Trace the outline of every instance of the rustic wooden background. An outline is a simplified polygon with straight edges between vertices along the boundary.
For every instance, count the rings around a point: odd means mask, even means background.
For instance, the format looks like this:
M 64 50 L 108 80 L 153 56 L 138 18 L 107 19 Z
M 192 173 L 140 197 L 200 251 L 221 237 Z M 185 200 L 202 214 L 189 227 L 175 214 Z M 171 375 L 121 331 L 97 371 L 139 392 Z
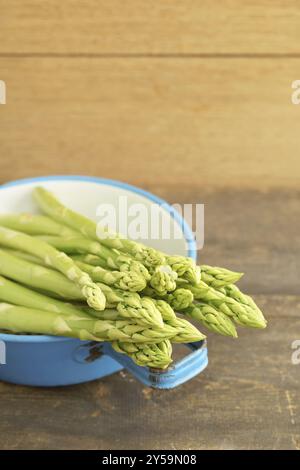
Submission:
M 206 263 L 224 265 L 247 273 L 241 284 L 262 305 L 269 320 L 269 328 L 262 332 L 242 331 L 237 341 L 209 335 L 210 366 L 198 378 L 173 391 L 162 392 L 144 388 L 125 372 L 90 384 L 55 390 L 43 390 L 0 384 L 1 414 L 1 449 L 44 448 L 142 449 L 259 448 L 300 448 L 300 367 L 291 364 L 291 343 L 300 336 L 299 257 L 300 144 L 299 139 L 300 106 L 291 104 L 291 83 L 300 77 L 300 6 L 298 1 L 268 0 L 187 1 L 89 0 L 84 1 L 66 0 L 0 0 L 0 78 L 7 84 L 7 104 L 0 107 L 0 182 L 25 177 L 52 174 L 83 174 L 120 179 L 149 189 L 172 202 L 202 202 L 206 204 L 206 241 L 201 257 Z

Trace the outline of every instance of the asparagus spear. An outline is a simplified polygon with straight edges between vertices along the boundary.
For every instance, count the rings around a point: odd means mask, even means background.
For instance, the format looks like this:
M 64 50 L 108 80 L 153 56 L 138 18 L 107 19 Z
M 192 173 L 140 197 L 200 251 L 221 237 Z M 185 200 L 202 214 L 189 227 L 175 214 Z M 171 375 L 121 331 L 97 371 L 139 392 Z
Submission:
M 266 321 L 261 312 L 248 305 L 242 304 L 207 285 L 202 281 L 199 282 L 196 287 L 189 284 L 185 285 L 186 288 L 190 289 L 193 294 L 195 299 L 203 302 L 209 304 L 233 319 L 239 325 L 257 328 L 266 328 Z
M 71 300 L 86 300 L 80 288 L 72 282 L 67 279 L 64 275 L 56 271 L 33 263 L 17 257 L 4 250 L 0 249 L 0 274 L 13 280 L 21 283 L 33 288 L 39 289 L 46 292 L 53 293 L 63 298 Z
M 93 240 L 101 240 L 102 244 L 97 247 L 92 246 L 87 250 L 87 241 L 81 243 L 82 252 L 95 254 L 107 260 L 109 267 L 121 269 L 120 263 L 124 268 L 124 264 L 128 265 L 125 269 L 141 271 L 141 266 L 135 266 L 134 261 L 130 261 L 129 257 L 124 258 L 111 250 L 109 248 L 114 248 L 131 255 L 135 260 L 140 261 L 147 267 L 155 270 L 150 281 L 152 287 L 159 293 L 171 291 L 176 288 L 175 281 L 177 277 L 168 266 L 164 266 L 165 260 L 165 256 L 158 251 L 127 239 L 121 238 L 116 234 L 109 232 L 87 218 L 65 207 L 49 192 L 42 188 L 36 188 L 34 191 L 34 196 L 41 209 L 56 220 L 65 224 L 80 232 Z M 47 239 L 47 242 L 63 251 L 70 253 L 69 249 L 74 250 L 74 245 L 75 241 L 62 241 Z M 145 280 L 148 280 L 149 273 L 145 273 Z
M 26 333 L 62 336 L 78 338 L 82 340 L 101 341 L 120 341 L 138 343 L 159 343 L 167 339 L 171 339 L 175 342 L 185 342 L 198 341 L 203 339 L 203 335 L 199 333 L 197 329 L 183 331 L 167 325 L 160 329 L 150 328 L 140 325 L 135 324 L 126 320 L 117 320 L 115 321 L 95 319 L 83 313 L 71 316 L 62 315 L 57 313 L 26 308 L 5 303 L 0 303 L 0 329 L 10 331 L 16 333 Z
M 25 213 L 21 214 L 10 214 L 0 215 L 0 225 L 5 227 L 11 229 L 25 233 L 31 235 L 49 235 L 65 237 L 79 236 L 78 232 L 62 224 L 57 223 L 52 219 L 46 216 Z
M 169 304 L 162 300 L 156 300 L 152 299 L 152 301 L 158 311 L 159 311 L 164 322 L 163 330 L 166 328 L 171 328 L 173 332 L 174 336 L 170 337 L 172 342 L 184 342 L 199 341 L 205 339 L 205 336 L 196 328 L 189 322 L 182 318 L 178 318 L 173 310 Z M 118 307 L 117 311 L 107 311 L 99 312 L 99 317 L 108 320 L 121 320 Z M 136 320 L 137 323 L 139 321 L 133 318 L 132 321 Z
M 211 287 L 215 288 L 217 289 L 228 285 L 229 284 L 233 284 L 239 280 L 242 277 L 243 273 L 234 272 L 223 268 L 217 267 L 213 267 L 206 265 L 201 265 L 201 280 Z
M 71 256 L 73 260 L 82 262 L 83 263 L 88 264 L 95 267 L 99 266 L 104 268 L 111 269 L 113 269 L 112 268 L 108 266 L 106 261 L 102 258 L 96 255 L 90 254 L 72 254 Z
M 110 319 L 112 320 L 125 318 L 134 321 L 138 324 L 149 326 L 163 327 L 162 319 L 160 314 L 151 300 L 141 299 L 133 294 L 128 295 L 127 293 L 120 291 L 111 289 L 107 286 L 102 284 L 101 287 L 107 299 L 111 306 L 117 309 L 117 315 L 109 315 L 103 316 L 102 313 L 87 308 L 85 311 L 93 316 L 103 319 Z M 38 293 L 0 276 L 0 300 L 6 302 L 26 307 L 43 310 L 52 311 L 56 313 L 67 314 L 76 314 L 80 308 L 66 303 L 62 301 L 54 299 L 42 294 Z M 82 307 L 81 311 L 84 311 Z
M 193 284 L 197 284 L 200 280 L 200 269 L 195 263 L 193 259 L 181 256 L 167 256 L 166 258 L 169 266 L 177 273 L 178 277 L 183 279 Z
M 61 298 L 80 301 L 85 300 L 80 288 L 67 279 L 60 273 L 48 268 L 34 264 L 28 261 L 16 257 L 5 251 L 0 249 L 0 274 L 34 288 L 39 289 L 48 293 L 61 296 Z M 162 326 L 162 321 L 159 312 L 152 306 L 141 300 L 139 294 L 124 291 L 120 289 L 116 289 L 101 283 L 97 283 L 105 296 L 107 303 L 110 308 L 116 308 L 119 312 L 118 317 L 122 317 L 127 319 L 131 317 L 137 323 L 144 325 L 151 325 Z M 85 309 L 91 314 L 99 318 L 103 318 L 99 311 L 91 309 Z M 2 299 L 9 301 L 13 304 L 13 299 Z M 121 275 L 126 273 L 117 273 Z
M 233 285 L 228 285 L 218 290 L 225 295 L 235 300 L 241 304 L 249 307 L 257 311 L 262 316 L 263 316 L 262 312 L 254 301 L 250 296 L 243 293 L 240 290 L 237 286 Z
M 114 286 L 118 288 L 123 290 L 127 290 L 133 292 L 138 292 L 143 290 L 146 286 L 146 282 L 144 278 L 140 276 L 137 272 L 133 271 L 124 272 L 116 271 L 110 271 L 99 266 L 95 267 L 85 263 L 78 261 L 74 260 L 75 264 L 83 271 L 89 274 L 90 277 L 96 282 L 102 282 L 110 286 Z
M 110 271 L 98 266 L 94 267 L 85 263 L 78 261 L 76 257 L 72 258 L 78 267 L 89 275 L 93 281 L 97 283 L 102 290 L 102 282 L 107 286 L 115 286 L 117 289 L 129 291 L 133 293 L 141 290 L 145 287 L 145 283 L 137 273 L 128 272 Z M 5 252 L 23 260 L 46 267 L 46 265 L 44 261 L 36 257 L 20 251 L 8 249 L 6 249 Z M 64 295 L 68 298 L 68 294 Z
M 160 312 L 164 320 L 164 325 L 162 329 L 166 334 L 166 337 L 175 343 L 185 343 L 203 340 L 207 337 L 195 327 L 190 322 L 176 316 L 168 304 L 164 306 L 157 304 L 164 301 L 155 301 L 155 306 Z M 124 320 L 118 310 L 105 310 L 99 313 L 99 318 L 112 321 L 120 321 Z M 133 318 L 132 320 L 128 319 L 129 323 L 135 322 L 135 324 L 141 326 L 142 329 L 146 327 L 136 319 Z M 145 330 L 147 335 L 149 331 L 149 341 L 150 343 L 151 334 L 150 330 Z M 156 330 L 157 327 L 153 326 L 155 331 L 161 331 L 161 329 Z M 151 342 L 157 342 L 156 340 Z
M 0 302 L 6 302 L 20 306 L 43 311 L 44 310 L 65 316 L 78 316 L 79 311 L 78 307 L 53 299 L 24 287 L 6 279 L 0 275 Z M 166 340 L 157 345 L 155 344 L 137 344 L 114 341 L 112 345 L 116 351 L 126 354 L 134 360 L 138 365 L 150 367 L 166 368 L 172 361 L 171 356 L 172 350 L 170 342 Z M 106 319 L 117 320 L 118 312 L 113 312 L 116 317 L 111 316 Z M 88 321 L 90 317 L 80 316 Z
M 72 315 L 67 315 L 51 311 L 23 307 L 5 303 L 0 303 L 0 329 L 18 333 L 41 334 L 60 336 L 72 337 L 84 340 L 104 341 L 106 337 L 96 336 L 94 332 L 97 320 L 92 318 L 88 315 L 80 312 Z
M 88 304 L 89 305 L 96 310 L 103 310 L 105 307 L 105 297 L 100 288 L 94 283 L 92 281 L 89 275 L 80 270 L 73 260 L 63 253 L 58 251 L 47 243 L 43 241 L 25 234 L 4 227 L 0 227 L 0 245 L 19 250 L 24 251 L 37 257 L 45 261 L 47 265 L 56 269 L 66 276 L 70 280 L 79 287 Z
M 79 308 L 65 302 L 51 298 L 47 296 L 31 290 L 27 288 L 9 280 L 2 276 L 0 276 L 0 301 L 39 310 L 44 310 L 65 315 L 72 315 L 77 314 L 80 310 Z
M 56 320 L 55 329 L 55 333 L 60 334 L 65 334 L 65 329 L 70 327 L 69 321 L 65 321 L 66 316 L 73 319 L 72 325 L 73 331 L 70 335 L 82 339 L 87 335 L 82 330 L 82 326 L 91 323 L 89 317 L 80 312 L 80 317 L 78 308 L 60 301 L 55 300 L 39 294 L 12 282 L 0 276 L 0 300 L 6 302 L 12 302 L 22 307 L 27 307 L 36 311 L 40 311 L 44 317 L 45 311 L 57 314 L 62 314 L 61 320 Z M 118 341 L 113 341 L 112 345 L 116 351 L 127 355 L 139 365 L 144 366 L 165 369 L 172 361 L 171 357 L 172 351 L 170 340 L 165 340 L 157 344 L 137 343 L 129 343 Z M 17 322 L 18 327 L 15 326 L 16 319 L 9 318 L 9 324 L 4 323 L 5 329 L 9 329 L 13 331 L 21 332 L 20 327 L 20 317 Z M 4 304 L 2 302 L 0 310 L 0 325 L 1 323 L 1 314 Z M 16 311 L 20 315 L 24 315 L 24 309 Z M 75 325 L 79 325 L 80 330 L 74 327 L 74 320 L 77 319 Z M 10 316 L 10 310 L 6 303 L 6 310 Z M 47 333 L 51 332 L 47 329 L 43 331 Z M 28 319 L 29 313 L 29 309 L 26 312 Z M 90 332 L 87 337 L 90 338 Z M 40 325 L 41 319 L 38 320 Z
M 176 287 L 176 283 L 177 275 L 169 266 L 165 265 L 163 266 L 159 266 L 152 270 L 152 276 L 147 277 L 146 280 L 150 280 L 150 284 L 155 292 L 159 295 L 163 295 L 170 291 L 173 291 Z M 73 255 L 72 258 L 76 261 L 83 262 L 90 265 L 95 266 L 101 266 L 105 268 L 112 268 L 111 263 L 109 264 L 102 258 L 99 257 L 92 254 L 87 254 L 85 255 Z
M 164 295 L 171 291 L 175 291 L 176 287 L 177 274 L 173 271 L 171 267 L 167 265 L 163 266 L 158 266 L 155 270 L 150 280 L 150 284 L 153 289 L 160 295 Z
M 157 327 L 162 328 L 164 325 L 160 312 L 157 308 L 153 300 L 145 297 L 140 299 L 140 307 L 136 308 L 122 302 L 117 305 L 117 310 L 121 315 L 122 317 L 134 320 L 138 323 L 149 325 L 153 325 Z
M 109 286 L 109 285 L 101 283 L 97 283 L 105 295 L 106 299 L 106 303 L 112 307 L 110 308 L 116 308 L 119 303 L 123 303 L 128 306 L 137 309 L 141 308 L 141 299 L 138 293 L 132 292 Z
M 118 234 L 111 232 L 85 217 L 66 207 L 56 199 L 54 195 L 50 192 L 41 187 L 37 187 L 34 191 L 34 197 L 40 208 L 44 212 L 57 221 L 62 223 L 80 232 L 86 237 L 96 240 L 101 240 L 104 245 L 110 248 L 114 248 L 131 255 L 138 261 L 141 261 L 146 267 L 150 267 L 163 264 L 165 260 L 163 256 L 156 250 L 133 241 L 122 238 Z
M 3 256 L 0 249 L 0 273 L 25 284 L 51 293 L 58 294 L 63 298 L 78 300 L 84 300 L 81 290 L 59 273 L 48 268 L 40 266 L 36 266 L 32 263 L 25 260 L 20 260 L 5 251 Z M 107 308 L 116 308 L 119 312 L 119 317 L 134 319 L 138 324 L 162 326 L 162 322 L 160 314 L 150 302 L 142 300 L 137 293 L 125 291 L 102 283 L 97 283 L 105 296 Z M 99 318 L 103 318 L 99 311 L 91 309 L 85 309 L 91 314 Z M 126 273 L 115 272 L 120 276 L 126 276 Z M 114 272 L 108 272 L 108 274 L 114 274 Z M 105 280 L 109 284 L 109 278 Z
M 172 338 L 172 342 L 189 342 L 188 337 L 199 334 L 198 335 L 201 340 L 205 339 L 205 335 L 204 335 L 188 321 L 182 318 L 178 318 L 173 310 L 168 303 L 162 300 L 154 300 L 155 304 L 157 308 L 160 312 L 162 317 L 165 324 L 172 327 L 177 330 L 177 336 L 174 338 Z
M 10 249 L 11 248 L 6 248 L 1 251 L 6 251 L 4 252 L 13 256 L 37 265 L 44 266 L 46 266 L 45 261 L 41 260 L 41 259 L 22 251 Z M 66 277 L 62 275 L 64 278 Z
M 178 319 L 174 311 L 170 305 L 165 301 L 160 299 L 158 301 L 157 299 L 153 301 L 156 307 L 160 313 L 162 318 L 164 322 L 169 322 L 173 327 L 174 325 Z
M 216 310 L 215 308 L 210 305 L 202 303 L 197 303 L 189 307 L 182 312 L 190 318 L 198 321 L 212 331 L 219 334 L 228 336 L 237 337 L 237 332 L 235 327 L 230 318 L 221 311 Z
M 79 308 L 61 301 L 56 300 L 43 295 L 17 284 L 1 276 L 0 277 L 0 301 L 9 303 L 28 308 L 44 311 L 44 310 L 65 316 L 78 316 Z M 170 342 L 166 340 L 157 345 L 155 344 L 137 344 L 114 341 L 112 345 L 116 351 L 126 354 L 135 361 L 139 365 L 150 367 L 166 368 L 172 361 L 171 356 L 172 350 Z M 116 316 L 117 312 L 112 312 L 115 314 L 115 319 L 111 316 L 106 319 L 117 320 Z M 81 318 L 89 319 L 89 317 L 85 317 L 81 314 Z
M 166 369 L 172 362 L 172 346 L 169 340 L 165 340 L 157 344 L 132 343 L 120 342 L 113 342 L 112 345 L 116 352 L 125 354 L 129 356 L 137 365 L 144 367 L 157 368 L 162 369 Z
M 173 292 L 168 294 L 165 298 L 166 301 L 171 305 L 174 310 L 181 311 L 181 310 L 186 308 L 191 305 L 194 299 L 194 297 L 191 291 L 187 289 L 179 288 Z
M 110 287 L 104 284 L 99 284 L 106 297 L 107 302 L 111 308 L 115 308 L 121 317 L 133 320 L 138 324 L 145 325 L 153 325 L 159 327 L 163 327 L 163 323 L 162 318 L 152 299 L 148 298 L 142 298 L 136 293 L 131 293 Z
M 96 241 L 89 240 L 82 237 L 73 237 L 65 238 L 49 236 L 41 236 L 38 238 L 43 240 L 55 248 L 68 254 L 78 253 L 93 254 L 99 257 L 98 262 L 101 265 L 101 257 L 103 261 L 102 266 L 127 272 L 135 272 L 144 280 L 150 280 L 150 275 L 148 271 L 140 262 L 136 261 L 131 258 L 108 248 Z
M 180 311 L 188 307 L 193 304 L 194 297 L 192 293 L 189 289 L 179 288 L 176 289 L 172 292 L 162 296 L 158 296 L 155 290 L 148 286 L 143 290 L 142 294 L 155 298 L 164 300 L 175 310 Z

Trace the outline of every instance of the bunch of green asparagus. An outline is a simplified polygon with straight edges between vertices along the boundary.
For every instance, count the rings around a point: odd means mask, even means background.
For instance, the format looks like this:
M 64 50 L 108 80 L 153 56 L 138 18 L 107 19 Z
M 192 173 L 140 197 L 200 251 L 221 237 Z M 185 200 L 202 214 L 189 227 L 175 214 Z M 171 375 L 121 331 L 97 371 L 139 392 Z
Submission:
M 32 194 L 43 215 L 19 214 L 0 215 L 0 330 L 13 333 L 57 335 L 95 341 L 109 341 L 116 351 L 126 354 L 141 366 L 164 369 L 172 363 L 172 343 L 201 341 L 206 337 L 188 319 L 196 320 L 210 331 L 224 335 L 237 337 L 236 325 L 260 328 L 266 327 L 266 321 L 261 311 L 251 298 L 240 291 L 235 285 L 242 275 L 222 268 L 196 265 L 192 259 L 179 256 L 170 256 L 152 248 L 125 238 L 102 227 L 85 217 L 64 206 L 53 194 L 41 187 L 36 187 Z

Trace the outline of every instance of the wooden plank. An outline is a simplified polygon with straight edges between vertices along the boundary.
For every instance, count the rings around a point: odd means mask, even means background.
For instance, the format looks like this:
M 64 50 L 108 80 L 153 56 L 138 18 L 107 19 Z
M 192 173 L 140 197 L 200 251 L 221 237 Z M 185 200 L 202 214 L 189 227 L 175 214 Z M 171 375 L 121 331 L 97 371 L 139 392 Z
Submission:
M 300 228 L 300 191 L 291 189 L 273 189 L 269 190 L 259 189 L 244 189 L 238 190 L 230 188 L 219 190 L 214 190 L 206 186 L 193 189 L 186 187 L 179 190 L 175 187 L 165 187 L 154 183 L 148 188 L 172 203 L 201 203 L 205 205 L 205 240 L 203 249 L 199 253 L 199 259 L 200 263 L 227 267 L 236 271 L 245 273 L 239 284 L 244 291 L 253 294 L 273 294 L 298 295 L 299 291 L 300 267 L 299 259 L 300 247 L 300 240 L 299 236 Z
M 281 184 L 298 184 L 300 171 L 298 128 L 300 107 L 291 103 L 291 83 L 299 74 L 299 59 L 273 60 L 222 59 L 215 61 L 200 59 L 154 59 L 22 58 L 1 58 L 0 62 L 1 78 L 7 85 L 7 104 L 0 107 L 0 139 L 1 143 L 0 174 L 1 181 L 22 177 L 58 173 L 88 174 L 115 178 L 143 185 L 158 180 L 163 184 L 171 184 L 195 186 L 209 184 L 215 186 L 261 186 Z
M 229 0 L 225 1 L 211 0 L 200 1 L 190 0 L 186 1 L 142 2 L 135 0 L 109 0 L 88 0 L 81 2 L 74 0 L 46 0 L 42 2 L 37 0 L 0 0 L 0 53 L 9 53 L 102 54 L 250 54 L 256 53 L 261 54 L 299 54 L 300 12 L 298 2 L 294 0 L 287 2 L 280 0 L 269 1 L 263 0 Z
M 300 449 L 299 365 L 291 365 L 291 344 L 300 328 L 300 297 L 265 296 L 256 299 L 264 309 L 269 320 L 269 328 L 263 331 L 243 330 L 238 340 L 209 335 L 209 351 L 210 363 L 206 371 L 193 380 L 176 389 L 168 391 L 151 390 L 141 385 L 127 373 L 121 373 L 93 383 L 59 389 L 36 389 L 0 383 L 1 413 L 0 429 L 2 449 L 218 449 Z

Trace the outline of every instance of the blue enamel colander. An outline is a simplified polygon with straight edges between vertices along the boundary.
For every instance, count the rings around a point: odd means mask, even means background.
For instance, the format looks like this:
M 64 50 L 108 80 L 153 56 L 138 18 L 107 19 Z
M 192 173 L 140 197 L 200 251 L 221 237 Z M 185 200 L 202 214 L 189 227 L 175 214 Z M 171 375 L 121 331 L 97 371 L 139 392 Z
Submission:
M 45 336 L 0 334 L 1 355 L 0 366 L 0 380 L 18 384 L 34 386 L 62 386 L 86 382 L 107 376 L 125 368 L 144 384 L 156 388 L 173 388 L 185 382 L 200 373 L 208 364 L 206 342 L 200 342 L 186 345 L 187 353 L 184 357 L 164 371 L 137 366 L 130 358 L 113 350 L 109 343 L 97 343 L 61 337 Z M 163 251 L 196 258 L 196 245 L 191 230 L 178 212 L 164 201 L 148 192 L 127 184 L 112 180 L 79 176 L 50 176 L 11 182 L 0 187 L 0 213 L 27 212 L 35 212 L 36 208 L 31 197 L 32 189 L 39 184 L 52 191 L 67 205 L 95 220 L 99 204 L 113 204 L 116 209 L 116 213 L 125 211 L 134 204 L 142 204 L 150 209 L 153 204 L 160 205 L 161 217 L 175 229 L 177 235 L 170 240 L 151 239 L 151 245 Z M 178 237 L 179 230 L 183 236 Z

